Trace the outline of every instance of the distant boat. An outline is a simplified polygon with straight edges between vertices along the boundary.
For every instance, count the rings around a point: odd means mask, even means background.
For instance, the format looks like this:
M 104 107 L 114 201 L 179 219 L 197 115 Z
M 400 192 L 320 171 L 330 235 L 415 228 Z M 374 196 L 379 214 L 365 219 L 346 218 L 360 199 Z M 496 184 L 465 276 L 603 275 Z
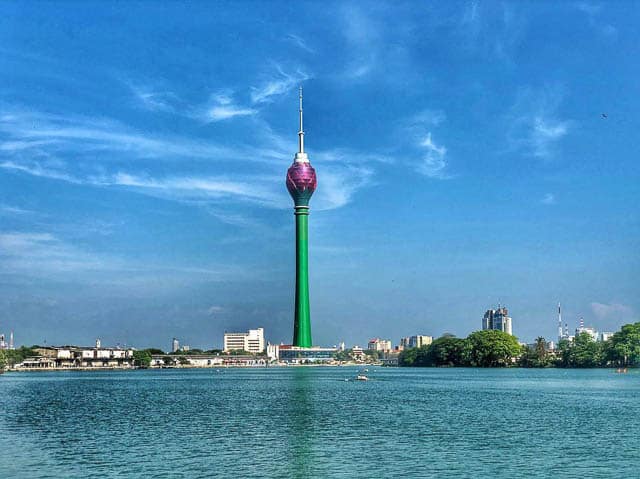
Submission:
M 358 376 L 357 374 L 356 380 L 361 381 L 367 381 L 370 379 L 365 375 L 359 374 Z
M 616 373 L 627 373 L 628 371 L 629 370 L 625 367 L 626 368 L 618 368 L 616 371 Z

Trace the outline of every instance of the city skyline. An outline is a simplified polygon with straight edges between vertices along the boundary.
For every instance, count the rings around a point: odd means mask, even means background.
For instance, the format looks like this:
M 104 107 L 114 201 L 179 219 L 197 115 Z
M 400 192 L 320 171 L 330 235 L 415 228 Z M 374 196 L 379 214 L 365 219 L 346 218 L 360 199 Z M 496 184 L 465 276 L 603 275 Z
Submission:
M 222 15 L 214 5 L 35 4 L 7 2 L 0 6 L 0 201 L 0 332 L 14 331 L 19 344 L 87 343 L 100 336 L 106 344 L 164 345 L 171 336 L 197 348 L 206 337 L 218 341 L 224 331 L 244 331 L 262 324 L 274 342 L 290 342 L 295 266 L 291 202 L 281 179 L 295 149 L 297 87 L 305 86 L 307 111 L 305 127 L 314 139 L 308 151 L 321 175 L 309 231 L 315 345 L 364 342 L 369 336 L 397 339 L 408 334 L 467 334 L 478 329 L 483 311 L 497 303 L 508 304 L 514 319 L 513 333 L 522 341 L 557 337 L 556 304 L 561 301 L 563 322 L 584 321 L 606 332 L 639 319 L 639 147 L 634 141 L 640 107 L 636 40 L 637 7 L 589 3 L 501 5 L 475 2 L 435 5 L 371 2 L 366 9 L 355 3 L 302 4 L 293 9 L 285 2 L 227 4 Z

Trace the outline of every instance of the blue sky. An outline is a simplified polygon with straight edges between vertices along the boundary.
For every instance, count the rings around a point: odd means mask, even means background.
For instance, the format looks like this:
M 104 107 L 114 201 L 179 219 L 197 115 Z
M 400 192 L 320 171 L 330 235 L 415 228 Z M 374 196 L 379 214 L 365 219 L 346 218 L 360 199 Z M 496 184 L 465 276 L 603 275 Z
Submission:
M 195 347 L 219 347 L 223 331 L 263 326 L 272 343 L 291 340 L 294 278 L 294 218 L 283 178 L 297 148 L 297 86 L 304 85 L 306 148 L 319 177 L 310 220 L 310 270 L 313 336 L 317 344 L 363 344 L 370 338 L 451 332 L 461 336 L 480 328 L 483 312 L 501 302 L 511 309 L 515 333 L 521 340 L 556 336 L 556 303 L 562 301 L 565 318 L 573 329 L 580 316 L 599 329 L 613 330 L 640 317 L 639 211 L 640 49 L 637 26 L 640 8 L 632 2 L 271 2 L 5 2 L 0 5 L 0 331 L 14 330 L 18 343 L 89 343 L 100 336 L 105 344 L 169 347 L 173 335 Z

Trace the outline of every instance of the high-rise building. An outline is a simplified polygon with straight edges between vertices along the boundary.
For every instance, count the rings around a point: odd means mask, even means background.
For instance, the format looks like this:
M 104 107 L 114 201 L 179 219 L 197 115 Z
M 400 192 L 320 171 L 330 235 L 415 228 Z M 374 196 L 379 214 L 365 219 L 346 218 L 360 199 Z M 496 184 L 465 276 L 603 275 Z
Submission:
M 234 350 L 243 350 L 254 354 L 261 353 L 265 350 L 264 333 L 264 328 L 260 328 L 252 330 L 251 329 L 246 332 L 224 332 L 224 344 L 223 351 L 228 352 Z
M 482 330 L 499 330 L 512 335 L 512 318 L 508 316 L 508 311 L 506 307 L 499 306 L 496 310 L 490 309 L 485 312 L 482 322 Z
M 302 103 L 302 87 L 300 87 L 299 98 L 299 150 L 295 155 L 293 165 L 287 170 L 286 185 L 288 190 L 294 201 L 294 212 L 296 223 L 296 283 L 295 300 L 293 346 L 302 347 L 312 347 L 308 275 L 308 227 L 309 201 L 317 186 L 316 174 L 304 150 L 303 110 Z
M 425 335 L 414 335 L 409 338 L 408 347 L 411 348 L 417 348 L 430 345 L 433 341 L 433 337 Z
M 374 338 L 368 342 L 368 350 L 373 351 L 384 352 L 391 351 L 392 347 L 392 344 L 390 340 L 386 340 L 378 338 Z
M 172 347 L 171 349 L 173 353 L 178 352 L 180 348 L 179 340 L 177 338 L 173 338 L 172 341 Z
M 10 332 L 9 343 L 9 348 L 10 350 L 14 350 L 14 335 L 13 331 Z

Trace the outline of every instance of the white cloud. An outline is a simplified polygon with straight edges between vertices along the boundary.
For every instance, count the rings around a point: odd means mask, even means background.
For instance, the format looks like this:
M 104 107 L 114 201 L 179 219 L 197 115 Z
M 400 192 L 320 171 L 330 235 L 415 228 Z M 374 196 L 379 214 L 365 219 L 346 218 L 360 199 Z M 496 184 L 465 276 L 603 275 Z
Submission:
M 373 170 L 366 166 L 362 165 L 350 165 L 345 163 L 343 164 L 324 164 L 322 168 L 322 175 L 319 179 L 318 187 L 315 195 L 314 208 L 320 210 L 329 210 L 339 208 L 348 204 L 359 190 L 371 184 L 373 174 Z
M 256 109 L 236 105 L 233 98 L 233 92 L 229 90 L 219 92 L 212 96 L 212 105 L 206 108 L 205 121 L 219 121 L 241 116 L 251 116 L 258 113 Z
M 30 215 L 34 213 L 33 211 L 14 206 L 4 204 L 0 204 L 0 215 L 21 216 L 26 215 Z
M 545 205 L 552 205 L 556 203 L 556 199 L 553 193 L 546 193 L 543 198 L 542 197 L 541 203 Z
M 172 92 L 165 91 L 165 92 L 154 91 L 152 88 L 143 86 L 137 86 L 129 83 L 129 86 L 135 97 L 139 105 L 145 109 L 151 111 L 175 112 L 176 110 L 174 105 L 177 101 L 176 95 Z
M 529 88 L 524 88 L 519 92 L 515 102 L 505 120 L 508 125 L 507 130 L 507 140 L 511 151 L 519 151 L 536 158 L 547 160 L 554 157 L 560 141 L 570 132 L 573 122 L 558 118 L 558 111 L 562 96 L 558 88 L 549 87 L 543 90 L 535 91 Z
M 265 81 L 258 87 L 251 87 L 251 99 L 253 103 L 262 103 L 274 101 L 274 97 L 279 96 L 288 92 L 293 88 L 299 86 L 301 83 L 310 78 L 307 74 L 300 69 L 296 69 L 294 73 L 286 73 L 277 63 L 275 66 L 276 71 L 275 75 Z
M 210 118 L 214 121 L 217 121 L 231 118 L 239 116 L 247 116 L 256 114 L 256 110 L 248 108 L 244 108 L 231 105 L 220 105 L 212 107 L 209 111 Z
M 602 320 L 613 317 L 617 319 L 626 319 L 632 316 L 633 311 L 632 308 L 626 305 L 614 302 L 607 304 L 606 303 L 592 302 L 591 304 L 591 308 L 596 317 Z
M 451 178 L 444 171 L 447 165 L 446 158 L 447 150 L 445 146 L 441 145 L 438 145 L 433 141 L 431 132 L 429 132 L 426 137 L 421 141 L 420 145 L 425 151 L 422 161 L 417 168 L 419 172 L 428 177 L 438 179 L 446 179 Z
M 289 33 L 291 34 L 287 34 L 285 38 L 298 47 L 303 50 L 308 52 L 309 53 L 315 53 L 315 51 L 311 48 L 308 45 L 300 36 L 293 34 Z

